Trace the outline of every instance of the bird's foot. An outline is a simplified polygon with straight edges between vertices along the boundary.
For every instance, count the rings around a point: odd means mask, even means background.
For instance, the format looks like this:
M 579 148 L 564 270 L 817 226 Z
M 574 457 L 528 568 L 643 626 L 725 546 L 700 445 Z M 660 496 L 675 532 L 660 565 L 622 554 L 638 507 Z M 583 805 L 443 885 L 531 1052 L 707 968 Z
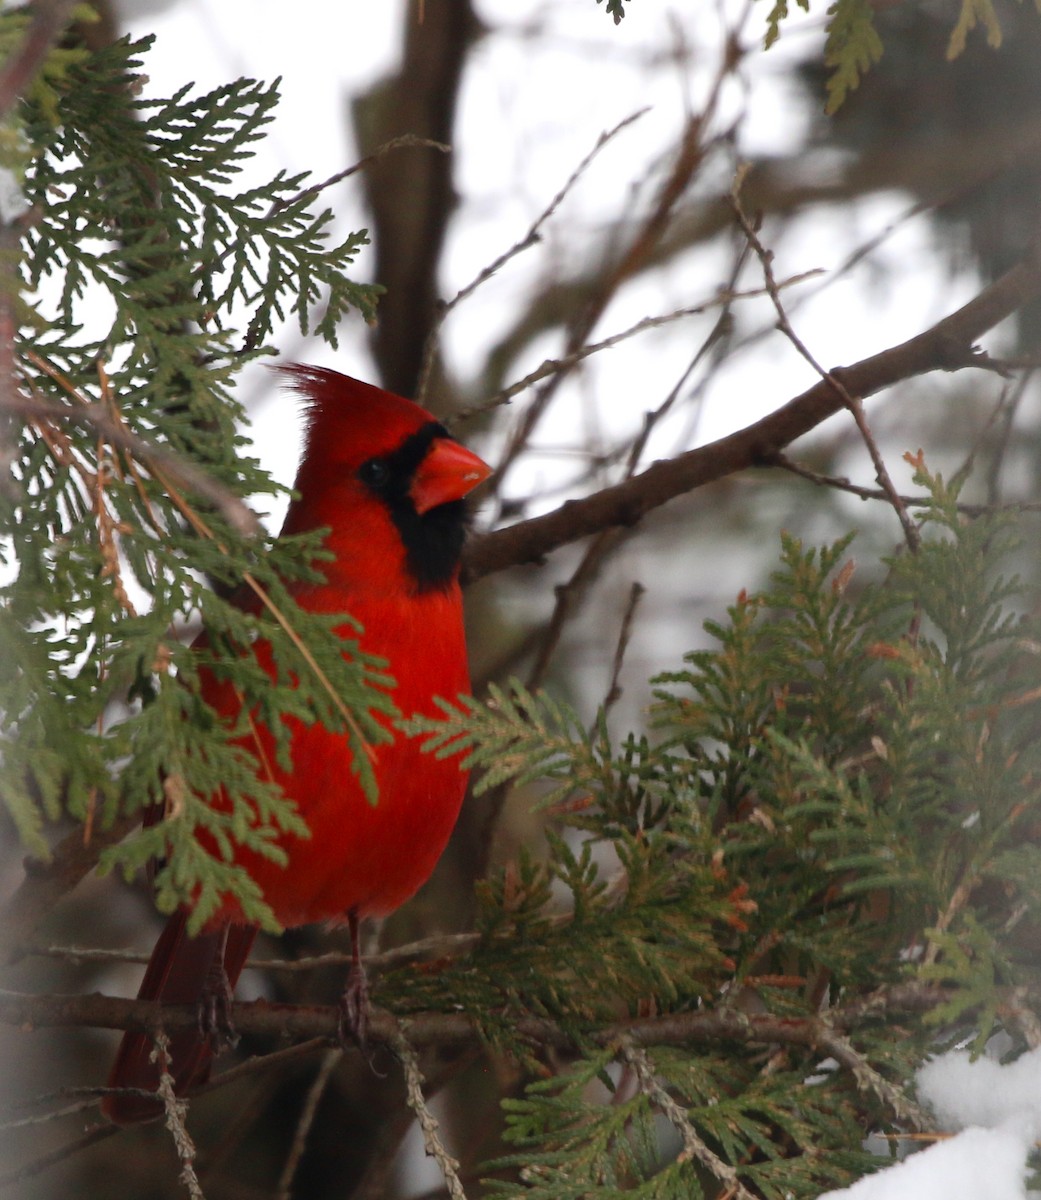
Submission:
M 350 968 L 346 984 L 340 998 L 339 1008 L 338 1034 L 341 1045 L 346 1047 L 349 1042 L 355 1044 L 364 1051 L 366 1047 L 370 1005 L 368 981 L 364 967 L 360 961 L 355 961 Z
M 227 974 L 222 953 L 215 958 L 208 971 L 198 1002 L 198 1023 L 200 1032 L 209 1038 L 213 1053 L 219 1054 L 236 1046 L 240 1038 L 232 1020 L 233 989 Z

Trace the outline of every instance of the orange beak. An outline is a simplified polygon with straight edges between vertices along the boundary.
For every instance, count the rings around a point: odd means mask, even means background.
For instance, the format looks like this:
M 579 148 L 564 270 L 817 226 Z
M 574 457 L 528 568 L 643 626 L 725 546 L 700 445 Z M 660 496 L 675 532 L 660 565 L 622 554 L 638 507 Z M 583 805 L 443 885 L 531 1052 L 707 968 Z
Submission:
M 429 451 L 415 472 L 409 493 L 417 513 L 421 515 L 442 504 L 461 499 L 492 474 L 492 469 L 478 457 L 459 443 L 446 438 L 437 438 L 432 443 Z

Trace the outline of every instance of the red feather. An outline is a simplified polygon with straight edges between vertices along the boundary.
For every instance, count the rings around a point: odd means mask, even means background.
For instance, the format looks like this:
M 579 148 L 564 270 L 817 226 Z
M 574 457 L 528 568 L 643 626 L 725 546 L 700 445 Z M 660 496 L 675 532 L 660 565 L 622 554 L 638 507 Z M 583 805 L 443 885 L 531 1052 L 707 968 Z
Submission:
M 329 526 L 326 546 L 334 558 L 319 565 L 325 581 L 294 586 L 295 600 L 308 612 L 350 613 L 363 625 L 362 649 L 387 659 L 397 686 L 392 695 L 402 714 L 436 713 L 433 697 L 453 698 L 469 688 L 458 573 L 462 528 L 458 502 L 490 473 L 481 460 L 454 442 L 424 409 L 405 399 L 328 370 L 298 366 L 289 372 L 308 402 L 305 448 L 283 534 Z M 370 804 L 351 770 L 351 750 L 344 734 L 291 720 L 290 771 L 277 767 L 271 733 L 258 725 L 258 771 L 272 772 L 309 827 L 309 839 L 283 834 L 286 867 L 241 849 L 236 859 L 259 884 L 278 921 L 285 926 L 390 913 L 412 896 L 433 871 L 457 818 L 467 781 L 456 762 L 422 754 L 417 741 L 399 735 L 374 750 L 379 803 Z M 223 966 L 233 988 L 255 934 L 230 897 L 199 938 L 187 938 L 185 910 L 174 914 L 156 945 L 138 997 L 167 1004 L 199 1000 L 226 941 Z M 126 1034 L 109 1079 L 109 1087 L 155 1090 L 159 1078 L 147 1034 Z M 179 1095 L 207 1079 L 212 1055 L 209 1035 L 190 1031 L 171 1040 L 171 1072 Z M 159 1102 L 110 1094 L 102 1107 L 112 1121 L 127 1123 L 160 1115 Z M 201 692 L 215 710 L 233 719 L 239 708 L 233 687 L 205 673 Z M 270 646 L 260 641 L 252 650 L 272 676 Z

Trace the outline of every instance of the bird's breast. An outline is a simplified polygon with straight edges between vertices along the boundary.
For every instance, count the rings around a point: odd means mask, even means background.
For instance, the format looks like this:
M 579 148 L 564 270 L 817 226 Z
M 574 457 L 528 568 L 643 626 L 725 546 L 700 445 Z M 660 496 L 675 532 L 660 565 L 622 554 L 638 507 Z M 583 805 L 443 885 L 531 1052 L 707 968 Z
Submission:
M 261 726 L 257 736 L 263 744 L 258 756 L 296 806 L 311 832 L 308 839 L 283 834 L 278 840 L 288 859 L 285 867 L 241 849 L 235 858 L 257 881 L 280 923 L 287 926 L 340 918 L 352 908 L 362 915 L 381 915 L 394 910 L 414 893 L 430 875 L 454 828 L 467 783 L 454 758 L 439 760 L 422 752 L 420 741 L 393 730 L 393 741 L 372 748 L 379 799 L 371 804 L 357 781 L 349 742 L 344 732 L 288 718 L 291 729 L 290 771 L 276 767 L 271 733 Z M 383 657 L 398 686 L 390 693 L 403 716 L 436 714 L 435 696 L 452 700 L 469 689 L 461 600 L 457 586 L 440 593 L 421 596 L 322 598 L 329 611 L 348 611 L 364 625 L 359 642 L 367 652 Z M 270 673 L 275 674 L 264 642 L 253 648 Z M 229 898 L 219 919 L 235 919 L 237 904 Z

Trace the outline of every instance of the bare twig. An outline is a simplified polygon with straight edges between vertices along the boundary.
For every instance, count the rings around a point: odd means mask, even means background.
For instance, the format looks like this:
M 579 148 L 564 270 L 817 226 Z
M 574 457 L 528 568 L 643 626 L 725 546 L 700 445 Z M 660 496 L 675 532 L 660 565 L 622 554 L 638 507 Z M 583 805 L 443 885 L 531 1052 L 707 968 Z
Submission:
M 718 1156 L 700 1137 L 683 1108 L 657 1079 L 646 1051 L 623 1041 L 621 1055 L 635 1074 L 641 1092 L 651 1101 L 672 1125 L 680 1136 L 683 1146 L 680 1157 L 682 1161 L 698 1163 L 725 1186 L 727 1196 L 737 1200 L 755 1200 L 755 1196 L 741 1183 L 737 1170 Z
M 166 1127 L 171 1133 L 181 1166 L 180 1180 L 184 1183 L 192 1200 L 205 1200 L 195 1169 L 196 1149 L 184 1123 L 188 1104 L 175 1095 L 173 1078 L 170 1073 L 169 1036 L 161 1029 L 154 1033 L 155 1046 L 151 1057 L 159 1063 L 158 1093 L 162 1101 L 165 1115 Z
M 453 426 L 489 412 L 510 402 L 514 397 L 538 383 L 567 371 L 586 359 L 642 333 L 690 316 L 701 315 L 717 307 L 728 307 L 738 300 L 756 298 L 768 294 L 764 287 L 739 290 L 722 290 L 710 299 L 696 305 L 684 307 L 665 314 L 643 318 L 626 329 L 596 342 L 586 344 L 559 358 L 546 359 L 533 371 L 479 404 L 464 408 L 453 414 L 447 423 Z M 815 268 L 786 278 L 777 284 L 778 290 L 783 290 L 817 276 L 821 271 Z
M 289 1063 L 294 1063 L 320 1050 L 328 1048 L 332 1039 L 326 1036 L 319 1036 L 260 1055 L 254 1055 L 215 1076 L 199 1089 L 197 1094 L 201 1094 L 224 1087 L 243 1078 L 249 1078 L 261 1072 L 267 1072 Z M 236 1016 L 240 1006 L 236 1002 Z
M 751 5 L 746 5 L 733 28 L 728 31 L 726 46 L 700 112 L 689 115 L 677 146 L 670 170 L 660 188 L 655 202 L 623 252 L 603 277 L 592 299 L 568 330 L 564 362 L 583 347 L 612 299 L 626 281 L 634 277 L 648 262 L 670 227 L 676 208 L 703 164 L 710 149 L 723 139 L 705 136 L 716 116 L 724 83 L 736 69 L 741 56 L 735 52 L 743 25 L 747 21 Z M 551 376 L 533 399 L 514 429 L 498 467 L 495 484 L 500 489 L 510 467 L 525 447 L 568 372 L 568 368 Z
M 96 1105 L 100 1094 L 105 1089 L 93 1088 L 69 1089 L 35 1097 L 18 1105 L 18 1109 L 37 1108 L 53 1104 L 56 1099 L 72 1100 L 58 1108 L 48 1108 L 47 1111 L 0 1122 L 0 1132 L 6 1132 L 35 1125 L 41 1125 L 66 1116 L 76 1115 Z M 80 1099 L 72 1098 L 80 1091 Z
M 640 582 L 634 581 L 631 586 L 625 611 L 622 620 L 614 655 L 611 680 L 604 703 L 605 711 L 611 708 L 622 695 L 620 680 L 625 654 L 631 637 L 633 620 L 640 601 L 646 590 Z
M 1033 370 L 1026 370 L 1014 387 L 1004 386 L 989 424 L 997 429 L 996 443 L 987 464 L 985 473 L 986 495 L 989 503 L 997 504 L 999 494 L 999 483 L 1002 477 L 1002 468 L 1010 445 L 1015 419 L 1034 374 Z
M 554 608 L 541 639 L 538 654 L 526 681 L 529 690 L 539 687 L 543 683 L 567 622 L 597 576 L 603 563 L 621 539 L 617 531 L 608 530 L 595 537 L 586 548 L 578 564 L 567 581 L 554 587 Z
M 280 1177 L 276 1192 L 277 1200 L 291 1200 L 295 1175 L 307 1144 L 307 1140 L 322 1098 L 336 1068 L 343 1058 L 342 1048 L 336 1048 L 324 1054 L 297 1121 L 292 1144 Z
M 385 155 L 399 149 L 408 148 L 430 148 L 445 154 L 451 153 L 452 147 L 440 141 L 408 133 L 387 140 L 371 153 L 347 168 L 338 172 L 321 182 L 307 187 L 292 197 L 274 204 L 267 216 L 272 217 L 283 209 L 314 198 L 322 192 L 382 159 Z
M 855 484 L 846 477 L 828 475 L 814 470 L 782 453 L 777 453 L 770 464 L 815 484 L 849 494 L 865 500 L 890 502 L 888 495 L 879 488 L 871 488 Z M 973 503 L 959 501 L 955 506 L 957 510 L 967 516 L 975 517 L 1003 512 L 1041 512 L 1041 502 Z M 933 504 L 933 499 L 927 495 L 917 496 L 901 494 L 900 499 L 907 507 L 926 508 Z
M 921 534 L 896 489 L 866 418 L 861 398 L 847 390 L 843 383 L 821 365 L 796 332 L 787 315 L 773 271 L 773 253 L 764 246 L 741 204 L 740 189 L 743 172 L 739 171 L 730 194 L 730 202 L 739 225 L 760 261 L 768 293 L 778 316 L 777 325 L 800 355 L 810 364 L 824 382 L 832 386 L 853 417 L 874 465 L 878 482 L 889 499 L 900 522 L 908 546 L 912 552 L 917 551 L 921 543 Z
M 458 304 L 465 300 L 512 259 L 541 240 L 541 230 L 598 155 L 617 135 L 644 115 L 648 111 L 645 107 L 629 115 L 610 130 L 602 132 L 594 146 L 578 165 L 561 188 L 539 215 L 521 238 L 484 268 L 450 300 L 439 305 L 436 317 L 429 331 L 424 351 L 422 368 L 416 394 L 417 401 L 423 404 L 436 355 L 440 333 L 445 319 Z
M 401 1063 L 405 1076 L 408 1106 L 414 1114 L 421 1130 L 427 1155 L 433 1157 L 441 1171 L 447 1191 L 452 1200 L 467 1200 L 458 1172 L 459 1162 L 449 1154 L 440 1136 L 438 1123 L 427 1105 L 423 1092 L 424 1080 L 419 1068 L 417 1056 L 406 1036 L 407 1027 L 399 1026 L 395 1030 L 390 1042 L 390 1047 Z
M 568 619 L 597 577 L 604 561 L 618 546 L 622 540 L 616 531 L 606 530 L 591 542 L 569 580 L 556 588 L 554 609 L 541 642 L 539 653 L 528 680 L 529 689 L 538 686 L 544 677 Z M 658 407 L 645 413 L 641 430 L 627 450 L 624 479 L 630 479 L 635 473 L 652 431 L 672 407 L 690 375 L 720 337 L 725 326 L 730 304 L 739 295 L 733 290 L 748 251 L 738 254 L 727 288 L 720 293 L 715 302 L 723 305 L 723 310 L 708 336 L 701 344 L 669 393 Z M 648 318 L 617 338 L 628 336 L 654 323 L 674 318 L 677 314 L 671 314 L 666 318 Z M 616 657 L 616 672 L 608 693 L 614 697 L 620 664 Z M 489 823 L 490 829 L 498 811 L 493 801 Z M 504 790 L 499 789 L 500 805 Z M 781 287 L 797 280 L 787 280 Z M 582 348 L 594 352 L 593 346 Z M 628 636 L 623 625 L 623 638 Z
M 34 1177 L 104 1140 L 117 1134 L 120 1129 L 110 1123 L 106 1122 L 91 1127 L 80 1137 L 40 1156 L 21 1166 L 0 1174 L 0 1189 L 5 1189 L 12 1185 Z
M 451 934 L 441 934 L 365 957 L 367 973 L 372 976 L 400 966 L 431 958 L 441 958 L 467 952 L 479 942 L 481 934 L 473 932 Z M 82 962 L 120 962 L 144 964 L 150 960 L 150 953 L 92 947 L 30 944 L 21 946 L 21 954 L 63 959 L 75 964 Z M 336 951 L 292 960 L 274 958 L 250 957 L 244 968 L 283 973 L 303 973 L 335 966 L 349 967 L 353 961 L 352 953 Z
M 762 419 L 724 438 L 653 465 L 631 479 L 579 500 L 571 500 L 552 512 L 473 539 L 464 554 L 465 575 L 469 582 L 518 563 L 537 562 L 556 548 L 608 528 L 634 524 L 652 510 L 674 498 L 750 467 L 770 465 L 780 450 L 846 406 L 830 382 L 821 380 Z M 1041 292 L 1041 255 L 1031 251 L 1025 258 L 954 313 L 909 340 L 849 366 L 830 370 L 832 379 L 840 379 L 847 392 L 865 398 L 897 382 L 934 370 L 951 369 L 952 363 L 966 366 L 964 352 L 983 334 Z

